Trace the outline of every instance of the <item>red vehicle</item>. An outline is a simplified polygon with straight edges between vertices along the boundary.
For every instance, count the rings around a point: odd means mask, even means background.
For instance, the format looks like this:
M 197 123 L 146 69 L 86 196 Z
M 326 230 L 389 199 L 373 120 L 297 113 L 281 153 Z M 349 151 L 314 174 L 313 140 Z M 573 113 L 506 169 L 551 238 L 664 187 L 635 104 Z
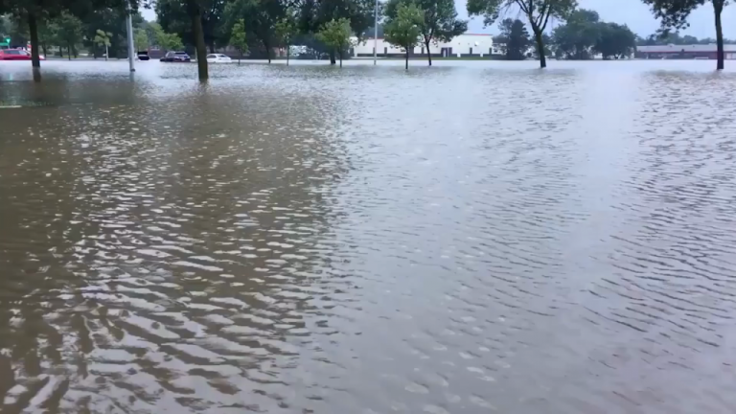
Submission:
M 0 60 L 31 60 L 31 55 L 27 51 L 20 49 L 2 49 L 0 52 Z M 40 58 L 42 60 L 45 58 L 41 55 Z

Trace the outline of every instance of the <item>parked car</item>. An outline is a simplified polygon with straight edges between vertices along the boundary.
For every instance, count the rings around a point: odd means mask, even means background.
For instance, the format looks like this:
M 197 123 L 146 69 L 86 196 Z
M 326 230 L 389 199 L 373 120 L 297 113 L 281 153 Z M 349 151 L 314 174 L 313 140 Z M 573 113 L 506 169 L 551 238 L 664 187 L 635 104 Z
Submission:
M 232 62 L 232 59 L 226 55 L 222 54 L 210 54 L 206 56 L 206 59 L 208 63 L 228 63 Z
M 0 52 L 0 60 L 31 60 L 32 58 L 30 53 L 22 49 L 2 49 Z M 40 55 L 39 58 L 41 60 L 45 60 L 44 56 Z
M 138 61 L 139 60 L 144 61 L 148 61 L 150 58 L 148 51 L 139 51 L 137 54 Z
M 165 56 L 160 59 L 161 62 L 191 62 L 190 56 L 185 52 L 167 52 Z

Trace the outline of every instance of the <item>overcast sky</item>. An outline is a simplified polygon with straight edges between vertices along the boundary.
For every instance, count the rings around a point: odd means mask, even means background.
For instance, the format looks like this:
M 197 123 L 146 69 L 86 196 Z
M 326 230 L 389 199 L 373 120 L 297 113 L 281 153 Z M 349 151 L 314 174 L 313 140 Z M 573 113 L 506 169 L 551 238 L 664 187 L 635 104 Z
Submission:
M 646 36 L 656 31 L 659 25 L 652 15 L 650 9 L 639 0 L 578 0 L 579 7 L 596 10 L 603 20 L 627 25 L 636 33 L 642 36 Z M 712 8 L 709 1 L 708 4 L 695 11 L 689 20 L 691 27 L 682 34 L 690 34 L 700 38 L 707 37 L 715 37 Z M 736 38 L 736 10 L 736 6 L 725 8 L 723 15 L 724 35 L 728 38 Z M 474 18 L 470 23 L 469 32 L 480 33 L 484 32 L 497 33 L 496 27 L 484 28 L 482 18 Z M 465 8 L 466 0 L 455 0 L 459 14 L 465 19 L 467 15 Z M 155 20 L 155 13 L 150 10 L 144 10 L 143 15 L 148 20 Z

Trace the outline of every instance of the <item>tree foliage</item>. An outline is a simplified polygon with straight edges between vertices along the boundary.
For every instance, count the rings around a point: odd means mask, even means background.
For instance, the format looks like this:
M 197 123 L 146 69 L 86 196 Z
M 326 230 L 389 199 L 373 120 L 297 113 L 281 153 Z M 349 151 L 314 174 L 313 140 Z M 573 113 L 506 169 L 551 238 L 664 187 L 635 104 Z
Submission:
M 342 57 L 344 52 L 350 45 L 351 28 L 349 19 L 344 18 L 330 20 L 322 26 L 317 34 L 317 38 L 322 42 L 335 54 L 335 53 L 339 55 L 340 63 L 340 67 L 342 67 Z M 330 64 L 334 64 L 332 60 Z
M 245 24 L 243 19 L 240 19 L 233 25 L 230 37 L 230 45 L 239 51 L 239 55 L 238 62 L 240 65 L 240 61 L 244 53 L 248 51 L 248 46 L 246 30 Z
M 72 54 L 77 55 L 77 46 L 81 43 L 82 39 L 83 24 L 80 19 L 70 13 L 64 12 L 55 20 L 56 28 L 56 35 L 60 45 L 66 47 L 70 60 Z
M 627 26 L 600 21 L 598 13 L 592 10 L 580 9 L 572 13 L 565 24 L 556 28 L 553 33 L 553 42 L 557 58 L 581 60 L 591 59 L 597 53 L 601 54 L 604 59 L 617 59 L 630 56 L 634 52 L 636 44 L 636 36 Z
M 149 49 L 150 45 L 148 36 L 145 29 L 141 28 L 136 28 L 134 31 L 134 43 L 137 51 L 145 51 Z
M 393 19 L 397 17 L 398 8 L 402 5 L 407 5 L 414 4 L 420 9 L 423 15 L 422 23 L 420 27 L 422 42 L 425 46 L 427 51 L 428 62 L 431 67 L 431 43 L 446 42 L 463 33 L 467 30 L 467 21 L 458 19 L 454 0 L 390 0 L 385 4 L 384 13 L 388 19 Z
M 420 41 L 419 37 L 422 33 L 422 27 L 424 24 L 424 11 L 420 9 L 416 4 L 400 4 L 397 8 L 395 17 L 390 18 L 385 25 L 384 31 L 385 39 L 391 44 L 405 49 L 405 68 L 408 70 L 409 57 L 412 50 Z
M 287 58 L 287 66 L 289 65 L 290 53 L 290 48 L 298 31 L 296 17 L 295 13 L 293 9 L 287 9 L 285 16 L 278 21 L 275 27 L 275 34 L 279 43 L 286 48 Z
M 500 23 L 501 35 L 497 37 L 494 41 L 502 45 L 502 50 L 505 55 L 507 60 L 524 60 L 527 56 L 527 51 L 533 44 L 525 24 L 520 20 L 507 18 Z
M 224 14 L 225 28 L 231 34 L 233 25 L 240 19 L 244 20 L 246 28 L 250 38 L 257 42 L 254 46 L 251 56 L 265 56 L 271 62 L 273 47 L 278 43 L 276 33 L 276 25 L 286 15 L 287 5 L 287 0 L 232 0 L 232 2 L 227 4 Z
M 593 48 L 596 52 L 601 54 L 604 59 L 618 59 L 631 56 L 634 52 L 636 47 L 636 35 L 625 25 L 621 25 L 614 23 L 601 22 L 599 25 L 599 32 L 596 43 Z

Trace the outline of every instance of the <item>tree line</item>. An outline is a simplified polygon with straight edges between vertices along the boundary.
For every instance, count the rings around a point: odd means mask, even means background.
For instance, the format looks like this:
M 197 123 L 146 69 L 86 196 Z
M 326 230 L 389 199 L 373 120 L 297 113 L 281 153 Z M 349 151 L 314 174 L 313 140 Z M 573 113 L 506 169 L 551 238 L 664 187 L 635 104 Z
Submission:
M 12 16 L 14 21 L 24 23 L 32 48 L 32 66 L 40 69 L 38 54 L 44 43 L 54 42 L 74 53 L 74 41 L 91 43 L 98 48 L 119 49 L 122 16 L 126 16 L 129 8 L 136 11 L 143 7 L 152 8 L 156 11 L 161 31 L 151 34 L 156 28 L 138 26 L 136 39 L 160 42 L 178 46 L 179 42 L 194 46 L 200 80 L 208 79 L 206 51 L 236 43 L 241 51 L 261 52 L 270 60 L 273 48 L 297 42 L 323 47 L 329 55 L 331 64 L 335 64 L 350 45 L 350 34 L 363 38 L 373 24 L 376 0 L 0 0 L 0 13 Z M 502 21 L 503 36 L 508 37 L 507 48 L 514 57 L 531 42 L 542 68 L 546 67 L 546 57 L 552 54 L 565 58 L 585 58 L 596 52 L 609 59 L 626 56 L 632 51 L 632 33 L 624 26 L 600 21 L 596 12 L 577 9 L 577 0 L 467 0 L 467 10 L 470 16 L 483 16 L 485 24 L 493 24 L 504 12 L 514 11 L 521 15 L 523 26 L 514 21 Z M 408 61 L 410 51 L 415 45 L 424 44 L 429 51 L 432 43 L 449 39 L 465 31 L 468 22 L 458 20 L 453 0 L 387 0 L 382 6 L 384 37 L 391 43 L 405 49 Z M 662 22 L 661 36 L 667 36 L 670 32 L 687 26 L 687 18 L 694 9 L 708 2 L 713 4 L 719 70 L 723 68 L 723 43 L 721 14 L 728 0 L 643 0 Z M 109 22 L 109 28 L 92 27 L 89 22 Z M 563 23 L 548 33 L 552 21 Z M 527 27 L 531 27 L 531 33 L 523 34 Z
M 514 34 L 513 56 L 520 57 L 519 53 L 530 40 L 534 44 L 535 54 L 540 61 L 540 67 L 546 67 L 546 56 L 552 53 L 561 55 L 568 58 L 584 58 L 592 52 L 597 52 L 609 57 L 624 56 L 632 50 L 630 29 L 616 24 L 600 22 L 597 13 L 587 10 L 577 10 L 577 0 L 467 0 L 467 9 L 470 16 L 482 16 L 486 25 L 491 25 L 503 15 L 509 12 L 520 13 L 523 17 L 523 21 L 505 20 L 502 24 L 503 36 L 509 37 Z M 715 42 L 717 46 L 717 70 L 724 69 L 724 45 L 726 41 L 723 36 L 722 13 L 730 0 L 641 0 L 651 7 L 653 14 L 661 21 L 661 28 L 656 38 L 665 39 L 674 31 L 688 27 L 688 19 L 692 12 L 699 7 L 709 3 L 713 6 L 714 16 Z M 547 35 L 546 31 L 552 20 L 565 23 L 554 30 L 552 36 Z M 526 25 L 531 26 L 532 34 L 525 37 L 523 31 Z M 634 35 L 634 47 L 638 41 Z
M 544 54 L 554 56 L 558 59 L 581 60 L 591 59 L 596 55 L 600 55 L 604 59 L 619 59 L 629 57 L 635 52 L 636 42 L 636 35 L 625 25 L 601 21 L 596 11 L 582 9 L 574 10 L 568 17 L 565 24 L 558 26 L 552 30 L 551 35 L 543 34 Z M 501 35 L 494 37 L 494 43 L 500 45 L 502 52 L 508 60 L 523 60 L 529 57 L 538 57 L 538 50 L 530 51 L 534 43 L 523 20 L 507 18 L 500 22 Z
M 127 55 L 126 13 L 113 9 L 100 9 L 80 18 L 68 12 L 63 12 L 58 15 L 42 20 L 38 25 L 38 40 L 41 53 L 47 56 L 57 54 L 62 57 L 66 56 L 70 59 L 79 55 L 79 51 L 83 48 L 89 51 L 94 58 L 103 57 L 121 58 Z M 145 21 L 139 13 L 133 12 L 132 17 L 134 32 L 134 42 L 138 50 L 146 50 L 153 45 L 164 49 L 171 50 L 184 48 L 182 42 L 177 34 L 165 32 L 158 23 Z M 26 22 L 13 15 L 8 14 L 0 16 L 0 35 L 10 38 L 12 46 L 24 46 L 29 42 L 30 36 Z

